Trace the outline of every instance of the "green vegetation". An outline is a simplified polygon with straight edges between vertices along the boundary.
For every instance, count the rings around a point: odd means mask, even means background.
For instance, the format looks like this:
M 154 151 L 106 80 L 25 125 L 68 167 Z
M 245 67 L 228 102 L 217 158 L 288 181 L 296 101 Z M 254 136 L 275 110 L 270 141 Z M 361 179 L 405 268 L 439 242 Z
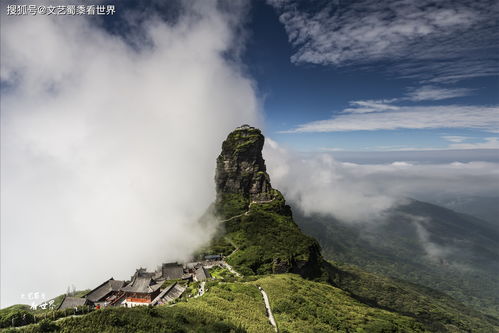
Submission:
M 0 328 L 3 328 L 13 326 L 19 326 L 34 322 L 36 319 L 32 316 L 34 316 L 34 311 L 29 307 L 31 306 L 18 304 L 0 310 Z
M 226 234 L 218 238 L 207 251 L 221 250 L 232 253 L 227 261 L 246 277 L 234 278 L 226 269 L 214 268 L 210 271 L 217 280 L 206 282 L 206 293 L 201 297 L 188 297 L 197 294 L 199 282 L 191 283 L 181 299 L 172 306 L 125 308 L 108 308 L 92 312 L 86 315 L 58 319 L 58 315 L 41 322 L 19 328 L 21 332 L 145 332 L 273 332 L 272 327 L 267 320 L 263 299 L 256 286 L 262 286 L 269 296 L 272 309 L 281 332 L 488 332 L 499 332 L 499 324 L 497 320 L 471 310 L 447 296 L 431 289 L 365 272 L 353 267 L 336 263 L 330 264 L 322 260 L 316 240 L 304 235 L 293 221 L 291 213 L 280 193 L 275 192 L 275 199 L 270 202 L 252 204 L 247 213 L 224 222 Z M 273 273 L 282 266 L 292 272 L 295 268 L 300 275 L 314 277 L 317 281 L 307 280 L 298 275 L 288 274 L 253 276 Z M 24 307 L 16 307 L 11 311 L 25 311 Z M 305 275 L 315 268 L 315 274 Z
M 269 297 L 272 310 L 281 332 L 457 332 L 465 331 L 480 332 L 495 332 L 498 328 L 487 323 L 478 321 L 469 314 L 465 307 L 452 309 L 447 305 L 441 305 L 449 300 L 437 295 L 434 301 L 428 296 L 424 296 L 425 290 L 416 293 L 421 287 L 399 284 L 390 280 L 373 276 L 361 276 L 358 288 L 369 293 L 376 293 L 382 298 L 378 299 L 386 305 L 400 307 L 399 311 L 393 311 L 376 306 L 369 305 L 348 292 L 326 283 L 306 280 L 295 274 L 282 274 L 257 277 L 245 277 L 229 283 L 219 280 L 207 282 L 205 295 L 197 298 L 185 298 L 172 306 L 124 308 L 108 308 L 95 311 L 87 315 L 60 319 L 20 328 L 18 332 L 43 332 L 55 329 L 59 332 L 256 332 L 261 333 L 274 331 L 267 318 L 263 300 L 257 286 L 263 287 Z M 422 296 L 427 297 L 428 303 L 435 318 L 429 319 L 424 317 L 424 311 L 428 309 L 419 308 Z M 454 318 L 450 318 L 448 313 L 438 312 L 443 310 L 455 311 Z M 412 313 L 400 314 L 408 309 Z M 199 286 L 192 284 L 193 290 Z M 407 307 L 411 304 L 415 305 L 411 308 Z M 420 316 L 415 315 L 420 310 Z M 432 320 L 438 320 L 438 325 Z M 393 289 L 391 293 L 386 289 Z
M 210 269 L 209 270 L 210 273 L 213 278 L 223 280 L 232 280 L 236 277 L 235 276 L 232 272 L 231 273 L 228 269 L 217 266 Z
M 42 309 L 32 310 L 30 306 L 26 305 L 14 305 L 0 310 L 0 328 L 15 327 L 26 325 L 33 323 L 39 323 L 44 320 L 57 320 L 57 319 L 75 315 L 82 315 L 93 311 L 93 309 L 86 306 L 81 306 L 76 309 L 72 308 L 61 310 L 52 310 L 48 309 L 44 310 Z
M 272 310 L 281 332 L 409 332 L 420 332 L 425 331 L 423 325 L 412 318 L 380 309 L 374 308 L 353 299 L 346 292 L 325 283 L 319 283 L 305 280 L 295 275 L 288 274 L 265 277 L 251 283 L 264 288 L 270 298 Z
M 260 293 L 255 286 L 237 282 L 232 283 L 218 282 L 209 282 L 206 287 L 208 291 L 206 294 L 198 298 L 179 303 L 175 306 L 188 312 L 209 314 L 209 318 L 215 318 L 220 321 L 233 323 L 237 327 L 241 327 L 250 332 L 272 332 L 272 328 L 267 319 L 264 304 Z
M 198 293 L 200 282 L 191 282 L 193 283 L 189 283 L 189 284 L 184 292 L 181 297 L 181 300 L 184 300 L 198 294 Z
M 400 280 L 396 280 L 363 271 L 352 266 L 335 263 L 327 268 L 334 277 L 334 282 L 338 287 L 347 292 L 353 297 L 371 306 L 407 315 L 416 319 L 427 327 L 430 331 L 457 332 L 463 331 L 482 332 L 499 332 L 499 320 L 470 309 L 448 296 L 432 289 Z
M 77 333 L 88 332 L 113 333 L 144 332 L 142 333 L 157 332 L 166 333 L 197 332 L 216 333 L 220 332 L 233 333 L 245 332 L 245 330 L 231 323 L 220 320 L 209 313 L 178 306 L 172 307 L 147 307 L 126 308 L 108 308 L 96 311 L 84 316 L 66 318 L 55 321 L 46 321 L 39 324 L 27 326 L 15 331 L 30 333 L 46 332 Z
M 499 332 L 499 321 L 468 308 L 442 293 L 410 283 L 375 275 L 344 264 L 326 262 L 321 255 L 319 244 L 316 240 L 302 233 L 281 193 L 271 189 L 261 153 L 263 137 L 258 129 L 233 131 L 222 145 L 222 155 L 218 158 L 217 202 L 210 207 L 205 218 L 213 212 L 223 220 L 216 237 L 207 247 L 198 251 L 197 256 L 201 258 L 205 254 L 224 254 L 227 261 L 244 277 L 235 277 L 226 268 L 214 267 L 210 272 L 216 279 L 206 281 L 204 295 L 197 298 L 200 282 L 189 283 L 183 295 L 172 304 L 154 307 L 108 308 L 93 311 L 81 316 L 68 316 L 72 311 L 51 311 L 49 317 L 36 319 L 38 323 L 25 326 L 15 332 L 228 332 L 275 332 L 267 317 L 263 298 L 257 287 L 263 287 L 270 299 L 270 305 L 281 332 Z M 6 328 L 15 315 L 30 313 L 26 307 L 18 306 L 1 310 L 0 321 Z M 324 231 L 317 233 L 321 242 L 329 236 L 327 228 L 320 224 L 311 224 Z M 250 203 L 250 198 L 258 198 L 273 199 Z M 338 246 L 350 246 L 340 240 Z M 227 167 L 227 155 L 232 165 Z M 244 165 L 238 175 L 240 163 Z
M 240 194 L 228 193 L 224 193 L 219 196 L 219 200 L 216 205 L 215 211 L 216 215 L 220 216 L 223 219 L 227 219 L 244 213 L 248 208 L 249 204 L 249 200 Z
M 53 300 L 54 301 L 49 309 L 47 306 L 46 309 L 39 307 L 33 310 L 30 305 L 20 304 L 14 305 L 6 308 L 0 309 L 0 328 L 26 325 L 35 322 L 39 322 L 46 318 L 56 319 L 76 314 L 81 314 L 86 313 L 92 310 L 87 307 L 78 307 L 76 312 L 74 308 L 62 310 L 54 310 L 60 306 L 66 295 L 62 294 L 46 302 Z M 88 293 L 90 290 L 74 291 L 74 297 L 81 297 Z
M 196 260 L 203 260 L 205 255 L 218 254 L 222 254 L 220 255 L 226 256 L 230 255 L 235 249 L 234 245 L 222 234 L 217 235 L 208 245 L 198 250 L 193 256 Z
M 223 152 L 228 151 L 235 155 L 244 152 L 248 149 L 253 148 L 258 141 L 262 139 L 261 131 L 255 128 L 242 131 L 232 131 L 224 142 L 222 148 Z
M 294 213 L 295 221 L 303 228 L 304 232 L 318 240 L 325 258 L 354 265 L 366 271 L 409 281 L 441 291 L 463 303 L 485 313 L 499 318 L 499 257 L 497 252 L 499 235 L 497 229 L 490 226 L 487 222 L 440 207 L 426 203 L 414 201 L 409 205 L 400 207 L 394 216 L 386 219 L 385 223 L 374 228 L 368 226 L 343 223 L 331 217 L 319 216 L 303 216 L 299 211 Z M 433 258 L 428 256 L 417 235 L 417 230 L 411 220 L 407 218 L 407 214 L 427 217 L 430 222 L 424 225 L 431 237 L 430 241 L 438 247 L 448 250 L 443 258 Z
M 186 298 L 172 306 L 121 308 L 105 308 L 83 316 L 67 318 L 46 323 L 26 326 L 18 330 L 22 332 L 45 332 L 48 327 L 59 332 L 213 332 L 273 332 L 272 328 L 266 318 L 264 304 L 259 291 L 254 285 L 239 283 L 228 283 L 208 282 L 207 287 L 208 292 L 203 297 L 195 298 Z M 189 286 L 194 290 L 198 287 L 198 283 L 194 283 Z
M 280 192 L 274 190 L 274 199 L 267 203 L 252 203 L 246 215 L 239 210 L 235 212 L 226 210 L 227 204 L 223 201 L 217 204 L 217 211 L 227 219 L 222 225 L 226 233 L 225 238 L 230 240 L 239 249 L 228 258 L 228 262 L 244 275 L 267 274 L 278 272 L 298 272 L 297 265 L 302 266 L 302 274 L 313 277 L 319 277 L 322 273 L 316 264 L 320 260 L 319 247 L 315 240 L 303 234 L 293 220 L 289 206 L 285 205 L 284 199 Z M 220 239 L 213 243 L 214 249 L 221 246 Z M 228 215 L 236 213 L 236 217 L 232 218 Z

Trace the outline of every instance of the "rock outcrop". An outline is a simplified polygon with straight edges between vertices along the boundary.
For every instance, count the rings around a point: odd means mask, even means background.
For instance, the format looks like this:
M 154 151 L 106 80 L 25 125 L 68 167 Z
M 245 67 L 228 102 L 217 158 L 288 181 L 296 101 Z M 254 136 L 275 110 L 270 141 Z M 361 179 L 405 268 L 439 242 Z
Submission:
M 217 165 L 215 178 L 217 194 L 220 201 L 221 194 L 237 194 L 242 196 L 250 201 L 266 201 L 272 199 L 272 188 L 269 177 L 266 171 L 265 161 L 262 156 L 262 150 L 264 143 L 264 137 L 259 129 L 246 125 L 242 125 L 230 133 L 222 145 L 222 151 L 217 160 Z
M 222 145 L 222 151 L 218 158 L 215 178 L 217 194 L 217 200 L 214 206 L 214 212 L 223 221 L 224 239 L 231 239 L 227 253 L 234 252 L 227 261 L 244 275 L 293 272 L 307 277 L 318 278 L 324 273 L 321 266 L 322 260 L 318 243 L 313 239 L 303 234 L 299 228 L 293 220 L 291 209 L 286 203 L 283 195 L 277 190 L 272 188 L 269 176 L 266 171 L 265 161 L 262 156 L 264 137 L 260 130 L 244 124 L 230 133 Z M 216 249 L 222 249 L 228 244 L 220 239 Z

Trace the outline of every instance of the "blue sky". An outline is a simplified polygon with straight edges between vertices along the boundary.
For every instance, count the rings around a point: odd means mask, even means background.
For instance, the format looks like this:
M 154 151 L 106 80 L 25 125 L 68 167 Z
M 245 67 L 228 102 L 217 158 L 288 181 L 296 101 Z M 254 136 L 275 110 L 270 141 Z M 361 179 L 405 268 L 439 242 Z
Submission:
M 499 7 L 495 1 L 439 1 L 436 7 L 429 1 L 419 1 L 417 6 L 408 1 L 385 1 L 383 7 L 367 1 L 358 1 L 353 4 L 341 1 L 331 2 L 279 1 L 253 1 L 247 26 L 248 40 L 243 58 L 249 75 L 256 80 L 258 91 L 263 101 L 267 135 L 301 151 L 341 150 L 370 151 L 397 150 L 499 148 L 499 78 L 499 28 L 495 19 Z

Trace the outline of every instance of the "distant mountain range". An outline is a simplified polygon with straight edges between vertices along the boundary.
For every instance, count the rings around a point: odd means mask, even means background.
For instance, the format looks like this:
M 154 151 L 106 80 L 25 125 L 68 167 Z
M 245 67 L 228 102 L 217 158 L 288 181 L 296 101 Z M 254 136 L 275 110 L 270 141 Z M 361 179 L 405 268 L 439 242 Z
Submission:
M 491 223 L 495 228 L 499 228 L 499 197 L 494 197 L 472 196 L 462 195 L 460 196 L 448 197 L 431 200 L 431 202 L 449 209 L 476 217 Z
M 306 233 L 316 238 L 321 245 L 325 258 L 354 265 L 367 271 L 406 280 L 436 289 L 454 297 L 466 304 L 494 316 L 499 317 L 499 225 L 435 205 L 410 199 L 407 204 L 388 212 L 382 221 L 375 221 L 371 224 L 355 224 L 342 222 L 332 217 L 314 215 L 307 216 L 295 209 L 295 220 Z

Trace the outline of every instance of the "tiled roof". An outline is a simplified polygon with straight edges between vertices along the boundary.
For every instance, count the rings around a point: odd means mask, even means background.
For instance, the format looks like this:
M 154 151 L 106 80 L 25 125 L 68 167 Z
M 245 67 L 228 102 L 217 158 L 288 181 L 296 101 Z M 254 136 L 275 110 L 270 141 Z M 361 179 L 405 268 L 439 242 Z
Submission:
M 122 288 L 125 283 L 124 281 L 115 280 L 111 278 L 100 285 L 86 295 L 86 297 L 89 301 L 94 302 L 98 302 L 103 300 L 111 292 L 120 290 L 120 288 Z
M 68 308 L 74 308 L 74 307 L 86 305 L 87 301 L 85 298 L 78 297 L 74 297 L 66 296 L 61 304 L 58 309 L 60 310 Z
M 184 273 L 182 265 L 180 265 L 176 263 L 166 263 L 162 265 L 162 277 L 168 280 L 181 279 Z
M 195 270 L 195 274 L 196 280 L 201 281 L 205 280 L 212 277 L 211 276 L 210 274 L 204 267 L 200 267 Z
M 151 293 L 155 291 L 161 287 L 161 283 L 156 283 L 151 277 L 141 276 L 136 276 L 132 282 L 126 286 L 121 289 L 121 290 L 126 292 L 145 293 Z

